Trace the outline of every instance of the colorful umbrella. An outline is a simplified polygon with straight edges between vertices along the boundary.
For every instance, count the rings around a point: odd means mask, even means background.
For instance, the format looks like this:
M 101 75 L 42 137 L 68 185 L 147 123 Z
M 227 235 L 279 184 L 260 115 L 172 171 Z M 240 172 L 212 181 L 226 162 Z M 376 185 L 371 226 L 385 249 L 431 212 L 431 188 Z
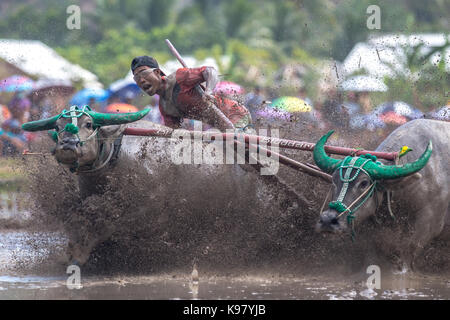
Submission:
M 92 88 L 90 89 L 83 89 L 79 91 L 74 95 L 70 101 L 70 105 L 76 105 L 80 107 L 85 106 L 83 105 L 88 105 L 90 100 L 92 99 L 96 102 L 101 102 L 107 100 L 110 95 L 110 91 L 98 88 Z
M 140 110 L 136 107 L 132 105 L 123 103 L 114 103 L 109 105 L 105 108 L 105 112 L 110 113 L 119 113 L 136 112 Z
M 291 117 L 291 113 L 282 110 L 269 107 L 265 108 L 257 111 L 256 114 L 258 116 L 267 119 L 278 119 L 282 120 L 289 121 Z
M 292 113 L 301 112 L 310 112 L 312 111 L 312 107 L 303 100 L 299 98 L 295 97 L 294 97 L 284 96 L 286 97 L 281 97 L 274 100 L 270 105 L 270 107 Z
M 237 94 L 244 94 L 245 92 L 244 88 L 237 84 L 229 81 L 222 81 L 218 83 L 217 84 L 213 91 L 216 94 L 234 95 Z
M 382 121 L 378 115 L 373 112 L 372 113 L 361 115 L 357 115 L 350 118 L 350 127 L 353 129 L 366 129 L 370 131 L 375 131 L 376 129 L 385 128 L 386 124 Z
M 30 90 L 33 88 L 34 81 L 28 77 L 16 75 L 14 75 L 0 81 L 0 91 L 9 92 L 25 91 Z
M 400 101 L 395 101 L 393 102 L 387 102 L 382 104 L 378 107 L 377 107 L 375 111 L 379 116 L 387 113 L 392 112 L 396 113 L 396 114 L 407 118 L 407 120 L 422 118 L 424 114 L 419 110 L 412 107 L 404 102 Z
M 9 110 L 14 113 L 14 112 L 18 111 L 19 112 L 24 112 L 28 111 L 31 107 L 31 100 L 26 97 L 20 95 L 16 95 L 9 103 L 8 106 Z

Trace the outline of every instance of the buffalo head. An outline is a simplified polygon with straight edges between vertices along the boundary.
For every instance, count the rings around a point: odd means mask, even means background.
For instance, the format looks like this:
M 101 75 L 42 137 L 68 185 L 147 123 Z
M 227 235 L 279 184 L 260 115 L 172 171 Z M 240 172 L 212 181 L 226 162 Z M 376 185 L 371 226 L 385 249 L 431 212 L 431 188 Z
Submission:
M 64 110 L 60 114 L 50 118 L 26 123 L 21 126 L 26 131 L 38 131 L 49 130 L 49 134 L 56 143 L 54 155 L 57 161 L 72 168 L 76 168 L 91 165 L 99 158 L 104 143 L 108 142 L 112 143 L 123 132 L 125 124 L 139 120 L 149 112 L 149 109 L 131 113 L 109 114 L 92 111 L 87 105 L 80 109 L 74 105 L 68 110 Z
M 319 140 L 315 146 L 313 154 L 316 165 L 324 171 L 333 175 L 332 186 L 332 197 L 325 211 L 321 213 L 319 221 L 316 226 L 316 231 L 321 232 L 326 232 L 339 233 L 347 230 L 350 224 L 359 223 L 376 212 L 376 198 L 377 188 L 383 186 L 389 181 L 394 181 L 398 182 L 414 175 L 424 167 L 430 158 L 432 151 L 432 144 L 430 140 L 426 149 L 419 159 L 413 162 L 400 165 L 385 165 L 378 161 L 375 156 L 368 154 L 356 157 L 349 156 L 342 160 L 329 157 L 324 150 L 324 146 L 327 140 L 334 131 L 330 131 Z

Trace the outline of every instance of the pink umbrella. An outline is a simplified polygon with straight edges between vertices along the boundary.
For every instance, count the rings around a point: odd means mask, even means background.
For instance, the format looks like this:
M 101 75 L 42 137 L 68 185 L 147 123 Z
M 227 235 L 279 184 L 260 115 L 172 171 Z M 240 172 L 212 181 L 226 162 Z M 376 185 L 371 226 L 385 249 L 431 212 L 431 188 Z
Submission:
M 31 90 L 33 87 L 34 81 L 26 76 L 14 75 L 0 81 L 0 91 L 9 92 L 13 92 Z
M 242 94 L 245 92 L 244 88 L 237 84 L 229 81 L 220 81 L 216 86 L 213 92 L 216 94 L 234 95 L 235 94 Z

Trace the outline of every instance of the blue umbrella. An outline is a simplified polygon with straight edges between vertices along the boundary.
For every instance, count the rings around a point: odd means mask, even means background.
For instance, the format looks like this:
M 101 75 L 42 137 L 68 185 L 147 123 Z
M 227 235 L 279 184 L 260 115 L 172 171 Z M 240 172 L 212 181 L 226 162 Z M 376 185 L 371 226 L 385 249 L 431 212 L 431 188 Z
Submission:
M 114 93 L 116 95 L 123 101 L 125 101 L 125 99 L 133 99 L 141 93 L 142 93 L 141 89 L 135 84 L 131 84 L 127 86 L 126 86 L 119 90 Z
M 131 77 L 131 79 L 127 77 L 128 78 L 121 79 L 116 81 L 110 85 L 109 90 L 112 94 L 120 98 L 120 100 L 124 101 L 126 99 L 133 99 L 142 92 L 140 88 L 137 85 Z
M 74 95 L 70 101 L 70 105 L 75 105 L 81 107 L 85 105 L 88 105 L 90 100 L 92 99 L 96 102 L 102 102 L 108 99 L 111 93 L 110 91 L 102 89 L 96 89 L 90 88 L 92 89 L 83 89 L 79 91 Z

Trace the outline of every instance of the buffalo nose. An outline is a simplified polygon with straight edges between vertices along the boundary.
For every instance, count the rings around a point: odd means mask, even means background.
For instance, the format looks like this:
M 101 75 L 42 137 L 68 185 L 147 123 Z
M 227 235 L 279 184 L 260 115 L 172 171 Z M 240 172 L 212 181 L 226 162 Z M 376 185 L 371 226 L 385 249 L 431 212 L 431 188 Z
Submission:
M 62 139 L 63 150 L 64 149 L 74 149 L 79 143 L 80 142 L 78 138 L 66 137 Z
M 329 226 L 336 225 L 340 224 L 338 222 L 337 212 L 333 210 L 329 210 L 324 212 L 323 212 L 320 218 L 320 223 L 324 226 Z

